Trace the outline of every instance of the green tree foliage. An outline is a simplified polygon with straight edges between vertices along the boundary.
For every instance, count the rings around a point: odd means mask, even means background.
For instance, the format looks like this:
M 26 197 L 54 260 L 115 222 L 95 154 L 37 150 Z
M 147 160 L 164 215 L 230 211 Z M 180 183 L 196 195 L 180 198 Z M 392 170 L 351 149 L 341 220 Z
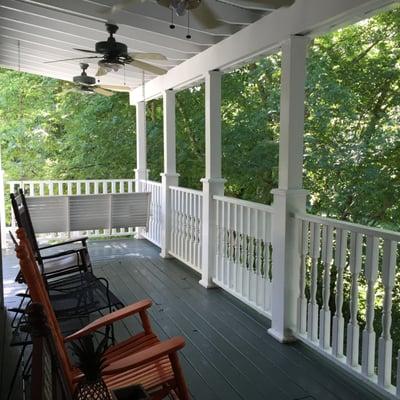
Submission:
M 98 95 L 89 95 L 68 91 L 70 84 L 52 79 L 0 69 L 0 126 L 2 161 L 8 179 L 70 179 L 132 177 L 136 158 L 134 142 L 135 123 L 134 110 L 129 104 L 128 95 L 120 92 L 109 98 Z

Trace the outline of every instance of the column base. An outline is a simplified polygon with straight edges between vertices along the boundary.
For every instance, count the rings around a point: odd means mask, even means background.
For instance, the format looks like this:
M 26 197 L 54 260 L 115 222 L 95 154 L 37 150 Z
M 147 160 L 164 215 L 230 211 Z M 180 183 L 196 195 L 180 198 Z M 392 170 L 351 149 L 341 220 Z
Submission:
M 175 257 L 172 256 L 167 252 L 162 249 L 161 250 L 160 254 L 159 252 L 160 257 L 164 258 L 165 259 L 170 259 Z
M 217 288 L 218 287 L 212 280 L 206 279 L 201 279 L 199 282 L 200 285 L 207 289 Z
M 288 335 L 286 334 L 282 335 L 282 333 L 272 328 L 269 328 L 267 332 L 270 335 L 279 342 L 283 344 L 286 344 L 296 342 L 297 340 L 294 336 L 290 334 Z

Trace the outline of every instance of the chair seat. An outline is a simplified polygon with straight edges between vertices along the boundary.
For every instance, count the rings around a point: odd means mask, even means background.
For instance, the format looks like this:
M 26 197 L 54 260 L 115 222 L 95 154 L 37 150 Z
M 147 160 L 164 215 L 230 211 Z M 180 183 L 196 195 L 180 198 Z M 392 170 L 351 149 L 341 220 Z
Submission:
M 56 281 L 50 281 L 48 292 L 53 309 L 57 317 L 76 317 L 80 314 L 89 314 L 103 310 L 111 311 L 112 308 L 119 308 L 123 307 L 123 303 L 111 292 L 103 282 L 104 280 L 95 276 L 90 272 L 82 272 L 70 276 Z
M 150 392 L 152 391 L 161 389 L 169 383 L 174 381 L 174 374 L 171 363 L 168 356 L 164 356 L 154 362 L 135 368 L 130 369 L 125 372 L 120 372 L 114 375 L 103 375 L 103 378 L 109 390 L 124 387 L 130 385 L 141 385 L 145 390 Z M 83 376 L 81 372 L 78 368 L 73 368 L 73 380 L 76 384 Z

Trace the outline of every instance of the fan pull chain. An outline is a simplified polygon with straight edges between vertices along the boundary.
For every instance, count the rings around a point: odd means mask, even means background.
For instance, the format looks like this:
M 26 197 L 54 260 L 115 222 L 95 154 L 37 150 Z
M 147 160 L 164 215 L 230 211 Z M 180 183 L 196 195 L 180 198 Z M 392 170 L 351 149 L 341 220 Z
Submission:
M 175 9 L 171 8 L 171 23 L 169 27 L 171 28 L 169 29 L 173 29 L 175 28 L 174 19 L 174 10 Z
M 191 39 L 190 28 L 190 12 L 188 9 L 187 14 L 187 33 L 186 37 L 187 39 Z

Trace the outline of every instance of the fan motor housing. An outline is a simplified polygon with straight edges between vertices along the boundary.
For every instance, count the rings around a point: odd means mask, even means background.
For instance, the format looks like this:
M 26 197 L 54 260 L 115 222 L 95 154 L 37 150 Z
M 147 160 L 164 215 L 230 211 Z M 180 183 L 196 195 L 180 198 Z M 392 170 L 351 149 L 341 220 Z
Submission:
M 94 77 L 82 75 L 77 76 L 73 77 L 73 82 L 78 84 L 89 85 L 93 85 L 96 83 L 96 79 Z
M 115 57 L 122 56 L 126 55 L 128 50 L 127 46 L 123 43 L 107 40 L 109 41 L 105 41 L 97 42 L 95 46 L 95 49 L 97 53 L 104 54 L 108 56 Z

